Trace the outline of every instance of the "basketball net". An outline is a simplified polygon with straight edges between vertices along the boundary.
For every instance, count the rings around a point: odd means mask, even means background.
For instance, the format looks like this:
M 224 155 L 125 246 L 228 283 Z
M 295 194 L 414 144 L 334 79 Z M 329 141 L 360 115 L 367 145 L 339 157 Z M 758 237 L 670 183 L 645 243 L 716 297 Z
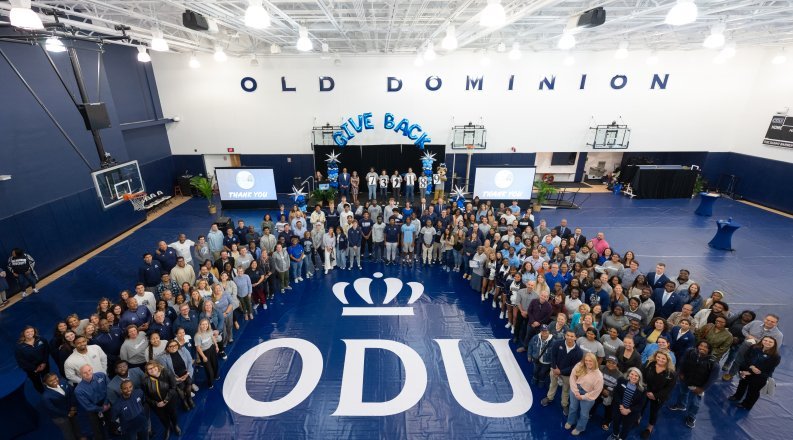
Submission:
M 122 196 L 125 201 L 131 202 L 135 211 L 141 211 L 145 209 L 144 205 L 146 194 L 145 192 L 139 192 L 137 193 L 129 193 Z

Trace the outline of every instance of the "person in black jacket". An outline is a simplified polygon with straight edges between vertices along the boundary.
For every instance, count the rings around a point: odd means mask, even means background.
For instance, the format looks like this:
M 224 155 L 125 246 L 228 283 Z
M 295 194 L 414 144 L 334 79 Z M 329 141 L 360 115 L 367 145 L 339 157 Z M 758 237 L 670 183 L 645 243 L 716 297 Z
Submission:
M 38 279 L 35 269 L 35 260 L 21 248 L 14 248 L 8 260 L 8 268 L 12 277 L 15 278 L 22 293 L 23 298 L 27 296 L 27 287 L 30 286 L 34 294 L 39 292 L 36 286 Z
M 44 391 L 43 379 L 49 372 L 49 346 L 46 340 L 40 337 L 37 330 L 31 326 L 26 326 L 21 333 L 15 349 L 15 357 L 19 366 L 27 375 L 31 380 L 36 390 L 40 393 Z
M 717 379 L 719 375 L 719 363 L 711 354 L 711 345 L 703 339 L 696 347 L 692 347 L 687 350 L 682 358 L 678 360 L 679 373 L 678 392 L 677 402 L 668 408 L 673 411 L 686 411 L 685 425 L 690 428 L 694 428 L 697 414 L 705 392 Z
M 164 437 L 167 440 L 170 436 L 171 430 L 177 435 L 181 435 L 181 430 L 178 424 L 178 419 L 177 406 L 179 400 L 176 380 L 173 374 L 159 363 L 155 361 L 148 361 L 145 366 L 146 377 L 143 384 L 144 392 L 148 403 L 159 419 L 166 431 Z
M 657 421 L 659 412 L 663 404 L 673 389 L 676 382 L 675 369 L 669 352 L 665 350 L 659 350 L 651 356 L 643 370 L 643 376 L 646 383 L 646 388 L 645 393 L 647 400 L 645 407 L 650 406 L 649 420 L 646 429 L 642 431 L 641 436 L 644 439 L 649 438 Z
M 77 417 L 77 402 L 74 393 L 74 388 L 64 379 L 59 378 L 55 373 L 49 373 L 44 376 L 44 384 L 46 385 L 42 393 L 42 403 L 47 413 L 53 422 L 61 431 L 65 440 L 75 440 L 81 437 L 81 431 Z
M 562 382 L 562 393 L 561 402 L 564 414 L 567 415 L 569 403 L 569 378 L 573 368 L 583 358 L 583 352 L 576 343 L 576 336 L 574 330 L 568 330 L 565 334 L 565 339 L 558 342 L 555 346 L 551 348 L 551 364 L 550 383 L 549 390 L 546 397 L 541 402 L 541 406 L 548 406 L 554 399 L 558 386 L 559 378 Z
M 613 412 L 612 433 L 608 440 L 617 440 L 626 439 L 632 428 L 637 425 L 641 417 L 646 400 L 642 373 L 640 369 L 632 367 L 627 370 L 627 378 L 620 378 L 614 389 L 611 408 Z
M 766 336 L 749 350 L 744 358 L 743 364 L 739 368 L 739 374 L 741 378 L 736 393 L 728 398 L 732 401 L 737 401 L 746 395 L 743 401 L 737 407 L 749 410 L 752 408 L 759 397 L 760 391 L 766 384 L 769 378 L 771 378 L 775 369 L 779 364 L 781 359 L 778 353 L 778 343 L 776 339 L 770 336 Z

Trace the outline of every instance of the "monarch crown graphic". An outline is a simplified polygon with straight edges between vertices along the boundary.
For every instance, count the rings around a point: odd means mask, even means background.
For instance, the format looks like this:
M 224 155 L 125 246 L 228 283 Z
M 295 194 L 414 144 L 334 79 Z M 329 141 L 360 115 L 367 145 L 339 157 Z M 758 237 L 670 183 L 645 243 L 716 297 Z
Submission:
M 345 294 L 345 290 L 351 283 L 343 282 L 338 282 L 333 285 L 332 289 L 333 293 L 340 302 L 345 305 L 342 311 L 342 316 L 413 316 L 414 312 L 412 307 L 379 306 L 375 306 L 371 296 L 370 286 L 373 280 L 372 278 L 358 278 L 352 283 L 355 291 L 361 299 L 371 306 L 353 307 L 355 306 L 347 306 L 349 303 Z M 393 301 L 403 289 L 404 284 L 399 278 L 387 278 L 383 279 L 386 285 L 386 294 L 382 305 L 387 305 Z M 408 304 L 412 304 L 422 296 L 424 292 L 424 287 L 421 283 L 415 282 L 408 282 L 411 292 Z M 377 272 L 373 274 L 374 278 L 381 279 L 384 274 Z

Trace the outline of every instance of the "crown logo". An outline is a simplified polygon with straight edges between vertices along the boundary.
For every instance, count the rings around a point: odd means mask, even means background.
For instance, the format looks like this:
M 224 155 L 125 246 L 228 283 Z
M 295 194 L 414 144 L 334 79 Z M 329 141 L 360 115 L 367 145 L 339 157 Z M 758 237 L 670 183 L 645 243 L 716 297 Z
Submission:
M 365 306 L 361 307 L 347 306 L 349 303 L 345 294 L 345 290 L 351 283 L 343 282 L 338 282 L 333 285 L 332 290 L 336 298 L 344 305 L 342 312 L 342 316 L 414 316 L 413 307 L 375 306 L 371 296 L 370 288 L 373 278 L 358 278 L 352 284 L 355 291 L 361 299 L 373 307 Z M 404 284 L 399 278 L 386 278 L 382 280 L 386 283 L 386 294 L 382 304 L 384 305 L 391 303 L 403 289 Z M 411 292 L 408 304 L 412 304 L 420 298 L 424 292 L 424 287 L 421 283 L 415 282 L 408 282 Z M 373 274 L 374 278 L 379 279 L 383 277 L 383 273 L 377 272 Z

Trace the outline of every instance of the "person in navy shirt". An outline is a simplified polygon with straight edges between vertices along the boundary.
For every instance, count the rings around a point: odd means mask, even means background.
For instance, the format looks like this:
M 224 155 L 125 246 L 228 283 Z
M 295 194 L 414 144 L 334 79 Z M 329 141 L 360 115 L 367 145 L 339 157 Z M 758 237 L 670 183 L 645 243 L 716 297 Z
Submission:
M 594 307 L 597 303 L 601 305 L 602 310 L 610 310 L 610 297 L 607 291 L 602 288 L 602 281 L 599 279 L 595 279 L 593 282 L 593 286 L 587 290 L 587 296 L 590 307 Z
M 169 247 L 165 241 L 160 241 L 158 244 L 158 249 L 156 249 L 154 258 L 159 262 L 164 272 L 169 273 L 176 266 L 177 262 L 178 255 L 174 248 Z
M 49 372 L 49 345 L 46 340 L 38 335 L 38 330 L 31 326 L 26 326 L 21 333 L 15 349 L 15 356 L 18 366 L 25 372 L 32 382 L 36 390 L 40 393 L 44 391 L 43 379 Z
M 342 172 L 338 174 L 339 192 L 340 196 L 350 197 L 350 191 L 351 177 L 346 167 L 342 168 Z
M 234 231 L 235 234 L 240 244 L 247 245 L 247 241 L 246 237 L 248 233 L 248 229 L 245 225 L 244 220 L 238 220 L 238 227 Z
M 223 245 L 226 251 L 231 251 L 231 244 L 235 244 L 239 245 L 240 243 L 239 239 L 232 228 L 228 228 L 226 231 L 226 235 L 223 239 Z
M 145 440 L 149 438 L 148 433 L 148 428 L 149 422 L 144 408 L 145 400 L 143 393 L 140 389 L 135 389 L 132 382 L 128 380 L 120 383 L 121 397 L 113 404 L 111 414 L 112 420 L 116 422 L 120 429 L 121 435 L 124 440 Z
M 149 324 L 151 320 L 151 313 L 147 306 L 139 306 L 136 297 L 128 298 L 127 304 L 128 308 L 122 315 L 119 322 L 119 326 L 121 329 L 125 329 L 130 325 L 135 325 L 139 330 L 144 331 L 148 330 Z
M 292 278 L 295 283 L 298 283 L 303 280 L 302 276 L 302 270 L 304 254 L 304 249 L 302 244 L 300 244 L 297 236 L 291 236 L 291 245 L 287 250 L 290 260 L 290 267 L 292 274 Z
M 680 311 L 682 308 L 683 303 L 680 297 L 675 292 L 676 285 L 674 281 L 668 280 L 663 288 L 655 289 L 651 300 L 655 303 L 655 311 L 654 316 L 668 319 L 672 313 Z
M 65 440 L 76 440 L 81 437 L 81 431 L 77 416 L 77 403 L 74 392 L 74 388 L 64 379 L 60 378 L 54 373 L 48 373 L 44 378 L 44 382 L 45 386 L 42 393 L 42 403 L 47 413 L 53 422 L 61 431 Z
M 657 289 L 664 288 L 666 282 L 671 280 L 665 275 L 665 263 L 657 263 L 655 272 L 651 272 L 646 275 L 646 280 L 652 289 Z
M 107 319 L 102 318 L 99 322 L 99 332 L 90 340 L 90 345 L 98 345 L 107 356 L 108 365 L 114 365 L 117 360 L 119 359 L 120 349 L 124 341 L 123 330 L 117 326 L 111 326 Z
M 389 224 L 386 226 L 384 231 L 386 244 L 386 264 L 390 264 L 396 260 L 398 249 L 400 229 L 396 224 L 394 216 L 389 219 Z
M 364 258 L 371 259 L 373 252 L 372 231 L 372 227 L 374 223 L 371 219 L 370 215 L 368 211 L 364 211 L 362 218 L 359 223 L 360 228 L 362 237 L 361 248 L 361 254 Z
M 567 282 L 565 278 L 559 271 L 559 263 L 552 263 L 550 272 L 544 274 L 546 282 L 548 286 L 554 286 L 557 282 L 561 284 L 564 289 Z
M 154 261 L 152 254 L 147 252 L 143 256 L 143 264 L 138 271 L 138 281 L 144 284 L 148 288 L 155 288 L 161 281 L 161 276 L 163 272 L 162 266 L 158 261 Z

